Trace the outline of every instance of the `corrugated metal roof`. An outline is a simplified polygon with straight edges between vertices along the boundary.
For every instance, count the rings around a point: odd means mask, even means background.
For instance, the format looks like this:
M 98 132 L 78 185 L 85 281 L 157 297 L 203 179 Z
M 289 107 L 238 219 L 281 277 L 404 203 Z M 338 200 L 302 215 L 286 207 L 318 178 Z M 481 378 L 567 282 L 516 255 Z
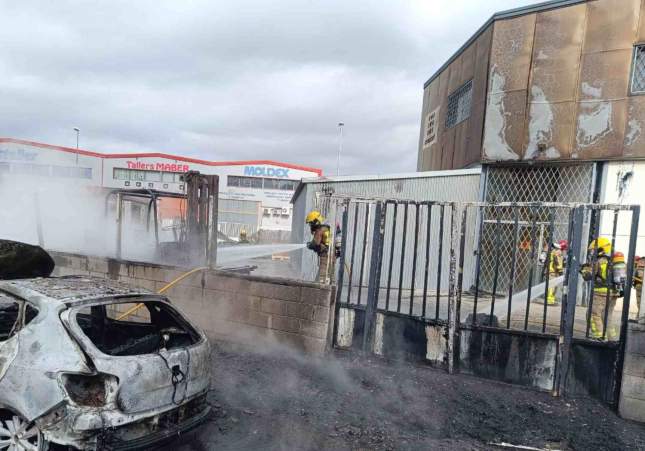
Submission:
M 496 20 L 502 20 L 516 17 L 537 12 L 545 11 L 588 2 L 590 0 L 553 0 L 494 13 L 457 51 L 424 83 L 424 89 L 436 78 L 468 47 Z
M 406 179 L 426 178 L 467 175 L 477 175 L 481 174 L 481 167 L 476 168 L 453 170 L 431 171 L 408 173 L 383 174 L 379 175 L 356 175 L 327 177 L 303 178 L 297 187 L 290 202 L 294 203 L 302 190 L 305 184 L 312 183 L 354 182 L 377 181 L 397 180 Z

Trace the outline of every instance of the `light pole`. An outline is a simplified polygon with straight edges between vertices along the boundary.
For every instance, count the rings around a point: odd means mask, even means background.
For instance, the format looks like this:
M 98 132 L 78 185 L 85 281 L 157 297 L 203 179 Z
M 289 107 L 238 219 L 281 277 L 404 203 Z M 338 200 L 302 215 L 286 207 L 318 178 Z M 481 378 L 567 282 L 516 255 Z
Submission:
M 339 144 L 337 158 L 337 166 L 336 175 L 339 176 L 340 166 L 340 160 L 342 151 L 343 141 L 343 128 L 345 124 L 343 122 L 339 122 L 338 124 L 339 134 Z
M 78 166 L 78 159 L 79 141 L 80 130 L 78 127 L 74 127 L 73 129 L 76 133 L 76 151 L 77 149 L 76 156 L 76 163 Z

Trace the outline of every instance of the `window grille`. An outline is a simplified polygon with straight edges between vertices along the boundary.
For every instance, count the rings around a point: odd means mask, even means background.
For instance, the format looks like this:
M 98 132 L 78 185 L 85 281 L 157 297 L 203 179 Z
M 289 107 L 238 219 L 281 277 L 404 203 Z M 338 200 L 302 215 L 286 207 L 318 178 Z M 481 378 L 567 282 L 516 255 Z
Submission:
M 632 65 L 631 90 L 631 94 L 640 94 L 645 93 L 645 45 L 639 45 L 634 48 L 633 62 Z
M 472 100 L 472 80 L 470 80 L 448 96 L 448 106 L 446 118 L 446 128 L 451 128 L 466 120 L 470 115 Z

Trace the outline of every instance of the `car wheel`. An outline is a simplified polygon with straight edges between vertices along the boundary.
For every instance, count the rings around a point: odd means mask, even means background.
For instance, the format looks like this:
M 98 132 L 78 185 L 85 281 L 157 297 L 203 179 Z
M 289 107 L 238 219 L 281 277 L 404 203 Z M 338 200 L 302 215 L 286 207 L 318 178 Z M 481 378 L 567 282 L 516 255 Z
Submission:
M 14 415 L 8 418 L 0 419 L 0 451 L 42 451 L 48 448 L 40 430 L 34 422 L 30 423 L 20 416 Z

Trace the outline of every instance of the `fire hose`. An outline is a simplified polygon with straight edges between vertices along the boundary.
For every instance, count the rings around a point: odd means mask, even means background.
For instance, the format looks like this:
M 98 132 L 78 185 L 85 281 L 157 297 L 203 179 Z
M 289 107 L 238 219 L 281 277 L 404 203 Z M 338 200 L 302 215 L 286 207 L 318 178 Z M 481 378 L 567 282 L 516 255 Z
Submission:
M 199 267 L 191 270 L 181 275 L 170 282 L 160 289 L 157 293 L 161 294 L 168 290 L 186 278 L 197 272 L 202 271 L 208 269 L 208 267 Z M 145 305 L 143 303 L 139 303 L 116 318 L 117 320 L 121 320 L 129 316 L 139 310 L 139 309 Z

